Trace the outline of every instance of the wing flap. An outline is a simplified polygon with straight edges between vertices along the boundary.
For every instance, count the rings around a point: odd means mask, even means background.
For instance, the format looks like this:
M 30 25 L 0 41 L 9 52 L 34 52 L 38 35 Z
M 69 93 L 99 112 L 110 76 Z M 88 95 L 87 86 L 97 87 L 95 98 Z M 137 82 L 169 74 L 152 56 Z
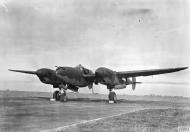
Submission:
M 131 77 L 144 76 L 148 76 L 162 74 L 170 73 L 175 72 L 189 68 L 187 67 L 179 67 L 177 68 L 173 68 L 159 69 L 144 70 L 129 71 L 117 72 L 118 76 L 123 77 Z

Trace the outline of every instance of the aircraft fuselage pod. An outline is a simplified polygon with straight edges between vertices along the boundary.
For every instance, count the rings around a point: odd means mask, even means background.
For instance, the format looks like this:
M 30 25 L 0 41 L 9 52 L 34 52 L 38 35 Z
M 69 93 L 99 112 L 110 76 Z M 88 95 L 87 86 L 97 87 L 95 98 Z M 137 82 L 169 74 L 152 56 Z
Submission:
M 75 86 L 84 87 L 85 87 L 92 83 L 93 82 L 89 81 L 86 77 L 85 79 L 85 75 L 93 75 L 93 72 L 92 71 L 81 66 L 76 66 L 78 67 L 58 67 L 56 70 L 56 75 L 61 82 L 65 84 L 70 84 Z

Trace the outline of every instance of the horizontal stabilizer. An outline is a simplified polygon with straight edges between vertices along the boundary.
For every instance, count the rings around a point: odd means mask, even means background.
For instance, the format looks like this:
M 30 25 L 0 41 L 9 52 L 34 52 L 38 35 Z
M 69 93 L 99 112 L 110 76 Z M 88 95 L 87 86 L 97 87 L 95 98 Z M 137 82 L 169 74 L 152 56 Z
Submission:
M 30 74 L 36 74 L 36 71 L 29 71 L 17 70 L 7 69 L 10 71 L 23 73 Z

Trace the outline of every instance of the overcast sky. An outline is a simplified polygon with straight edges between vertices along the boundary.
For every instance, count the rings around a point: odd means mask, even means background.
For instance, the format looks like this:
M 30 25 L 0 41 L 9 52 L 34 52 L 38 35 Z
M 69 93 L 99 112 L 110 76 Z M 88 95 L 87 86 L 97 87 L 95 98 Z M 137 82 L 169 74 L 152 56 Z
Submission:
M 1 65 L 0 72 L 1 85 L 0 89 L 4 89 L 29 90 L 25 87 L 33 87 L 32 90 L 48 91 L 52 90 L 51 86 L 41 84 L 37 78 L 30 75 L 25 75 L 17 73 L 8 72 L 7 68 L 29 70 L 35 70 L 43 67 L 54 68 L 55 65 L 66 66 L 75 66 L 80 64 L 94 70 L 101 66 L 105 66 L 114 70 L 122 71 L 129 70 L 163 68 L 183 66 L 190 66 L 190 13 L 190 2 L 187 0 L 161 0 L 157 1 L 153 0 L 71 0 L 32 0 L 28 1 L 22 0 L 0 0 L 0 63 Z M 189 83 L 190 73 L 189 69 L 181 72 L 151 77 L 141 78 L 136 80 L 147 82 L 165 81 L 170 82 L 185 82 L 185 84 L 143 84 L 137 87 L 136 91 L 133 92 L 130 87 L 124 90 L 118 91 L 118 93 L 135 94 L 160 94 L 169 95 L 190 96 Z M 96 87 L 95 92 L 107 92 L 106 88 L 101 86 Z M 86 88 L 80 92 L 87 92 Z

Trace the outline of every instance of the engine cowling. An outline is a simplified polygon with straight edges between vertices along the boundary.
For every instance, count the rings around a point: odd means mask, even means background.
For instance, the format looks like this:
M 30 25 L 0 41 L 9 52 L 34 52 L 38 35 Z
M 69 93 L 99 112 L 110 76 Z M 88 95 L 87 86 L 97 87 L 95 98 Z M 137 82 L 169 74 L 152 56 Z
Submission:
M 119 85 L 115 85 L 114 89 L 122 89 L 126 88 L 126 85 L 125 84 L 121 84 Z

